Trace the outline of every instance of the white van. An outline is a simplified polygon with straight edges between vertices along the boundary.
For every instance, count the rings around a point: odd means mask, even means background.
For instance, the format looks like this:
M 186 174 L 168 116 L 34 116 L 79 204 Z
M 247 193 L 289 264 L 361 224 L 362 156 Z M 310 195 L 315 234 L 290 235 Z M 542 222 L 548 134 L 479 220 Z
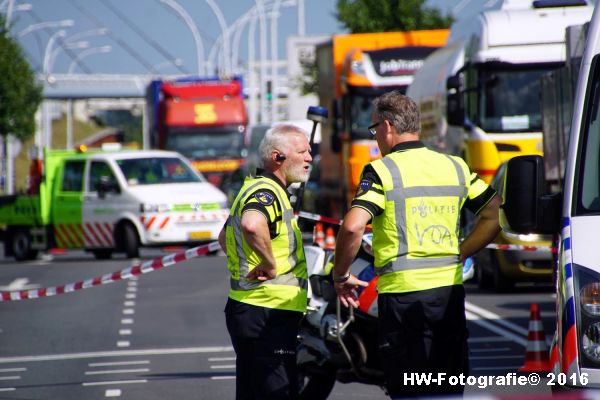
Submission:
M 544 161 L 541 156 L 523 156 L 510 160 L 507 169 L 504 194 L 505 200 L 501 214 L 505 229 L 520 233 L 553 233 L 557 235 L 558 255 L 556 265 L 557 294 L 556 329 L 550 355 L 552 371 L 547 375 L 555 385 L 591 387 L 600 387 L 600 257 L 599 253 L 600 221 L 600 9 L 596 7 L 587 34 L 587 39 L 579 71 L 566 159 L 560 160 L 565 167 L 564 180 L 560 193 L 548 195 L 546 189 Z

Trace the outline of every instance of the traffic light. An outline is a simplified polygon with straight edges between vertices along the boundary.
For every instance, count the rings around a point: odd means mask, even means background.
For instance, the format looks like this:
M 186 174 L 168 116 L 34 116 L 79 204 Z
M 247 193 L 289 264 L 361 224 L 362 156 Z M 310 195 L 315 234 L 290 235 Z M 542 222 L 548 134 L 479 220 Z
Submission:
M 269 79 L 266 83 L 266 99 L 269 101 L 271 101 L 273 97 L 272 88 L 272 81 L 270 80 Z

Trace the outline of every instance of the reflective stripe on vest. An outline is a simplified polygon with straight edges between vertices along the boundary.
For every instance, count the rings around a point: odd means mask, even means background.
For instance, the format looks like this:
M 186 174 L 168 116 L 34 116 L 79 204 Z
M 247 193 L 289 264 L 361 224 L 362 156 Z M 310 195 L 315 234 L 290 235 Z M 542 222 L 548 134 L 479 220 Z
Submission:
M 286 196 L 283 200 L 281 194 L 282 189 L 277 187 L 269 181 L 260 178 L 259 181 L 248 186 L 238 197 L 238 201 L 231 213 L 231 216 L 240 216 L 234 220 L 239 222 L 233 223 L 234 218 L 229 218 L 227 224 L 233 229 L 236 240 L 236 252 L 239 262 L 239 280 L 230 278 L 231 289 L 236 290 L 251 290 L 263 285 L 271 285 L 275 284 L 282 285 L 297 286 L 303 289 L 307 289 L 307 280 L 295 276 L 293 271 L 298 263 L 298 259 L 296 251 L 297 247 L 297 242 L 295 233 L 292 224 L 294 217 L 294 213 Z M 267 185 L 276 195 L 282 208 L 282 223 L 287 227 L 288 249 L 288 262 L 291 268 L 287 272 L 279 273 L 276 278 L 265 281 L 248 281 L 245 277 L 249 272 L 248 260 L 242 244 L 243 233 L 241 227 L 241 217 L 240 213 L 243 201 L 248 197 L 246 196 L 259 185 Z
M 449 156 L 445 155 L 451 161 L 455 168 L 459 183 L 458 185 L 436 186 L 424 186 L 404 187 L 400 171 L 397 164 L 388 156 L 380 160 L 389 172 L 392 179 L 392 189 L 384 187 L 386 199 L 394 202 L 395 206 L 396 230 L 399 240 L 398 257 L 385 265 L 376 268 L 376 272 L 380 275 L 385 273 L 423 268 L 428 268 L 452 265 L 460 262 L 459 255 L 443 257 L 408 258 L 408 245 L 405 227 L 407 226 L 406 205 L 406 199 L 416 197 L 427 197 L 450 196 L 457 197 L 460 205 L 467 196 L 466 180 L 464 172 L 458 162 Z M 456 232 L 461 219 L 457 218 Z M 380 218 L 385 217 L 385 213 Z

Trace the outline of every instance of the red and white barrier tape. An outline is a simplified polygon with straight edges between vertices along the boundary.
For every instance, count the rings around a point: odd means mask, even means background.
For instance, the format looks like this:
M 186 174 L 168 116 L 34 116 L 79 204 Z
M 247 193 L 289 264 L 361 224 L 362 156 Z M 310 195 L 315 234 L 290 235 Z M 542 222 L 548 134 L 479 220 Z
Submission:
M 486 248 L 500 250 L 513 250 L 517 251 L 540 252 L 546 252 L 557 253 L 557 248 L 548 246 L 535 246 L 521 245 L 503 244 L 499 244 L 491 243 L 486 246 Z
M 297 213 L 298 217 L 315 221 L 319 222 L 323 222 L 332 224 L 341 225 L 342 221 L 343 220 L 323 216 L 321 215 L 301 211 Z
M 52 296 L 60 294 L 67 293 L 102 285 L 144 274 L 182 262 L 208 253 L 212 251 L 216 251 L 221 248 L 218 242 L 213 242 L 208 244 L 191 248 L 185 251 L 170 254 L 163 257 L 147 261 L 139 265 L 132 266 L 116 272 L 107 274 L 101 276 L 86 280 L 59 286 L 27 290 L 8 292 L 0 292 L 0 302 L 21 300 Z

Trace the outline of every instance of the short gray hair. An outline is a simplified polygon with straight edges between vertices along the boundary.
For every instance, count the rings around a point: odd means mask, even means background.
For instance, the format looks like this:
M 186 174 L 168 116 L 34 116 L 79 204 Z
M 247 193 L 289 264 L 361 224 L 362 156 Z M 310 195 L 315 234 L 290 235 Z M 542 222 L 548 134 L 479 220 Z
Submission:
M 289 150 L 289 140 L 290 134 L 297 133 L 308 137 L 307 131 L 295 125 L 289 124 L 277 124 L 267 131 L 264 136 L 259 145 L 258 151 L 259 155 L 259 163 L 260 167 L 264 167 L 265 163 L 266 162 L 271 159 L 273 150 L 278 150 L 286 154 Z
M 391 123 L 399 134 L 406 133 L 420 133 L 420 113 L 417 105 L 410 97 L 403 95 L 399 90 L 395 90 L 386 93 L 376 98 L 373 102 L 375 113 L 379 116 L 380 121 L 387 120 Z

